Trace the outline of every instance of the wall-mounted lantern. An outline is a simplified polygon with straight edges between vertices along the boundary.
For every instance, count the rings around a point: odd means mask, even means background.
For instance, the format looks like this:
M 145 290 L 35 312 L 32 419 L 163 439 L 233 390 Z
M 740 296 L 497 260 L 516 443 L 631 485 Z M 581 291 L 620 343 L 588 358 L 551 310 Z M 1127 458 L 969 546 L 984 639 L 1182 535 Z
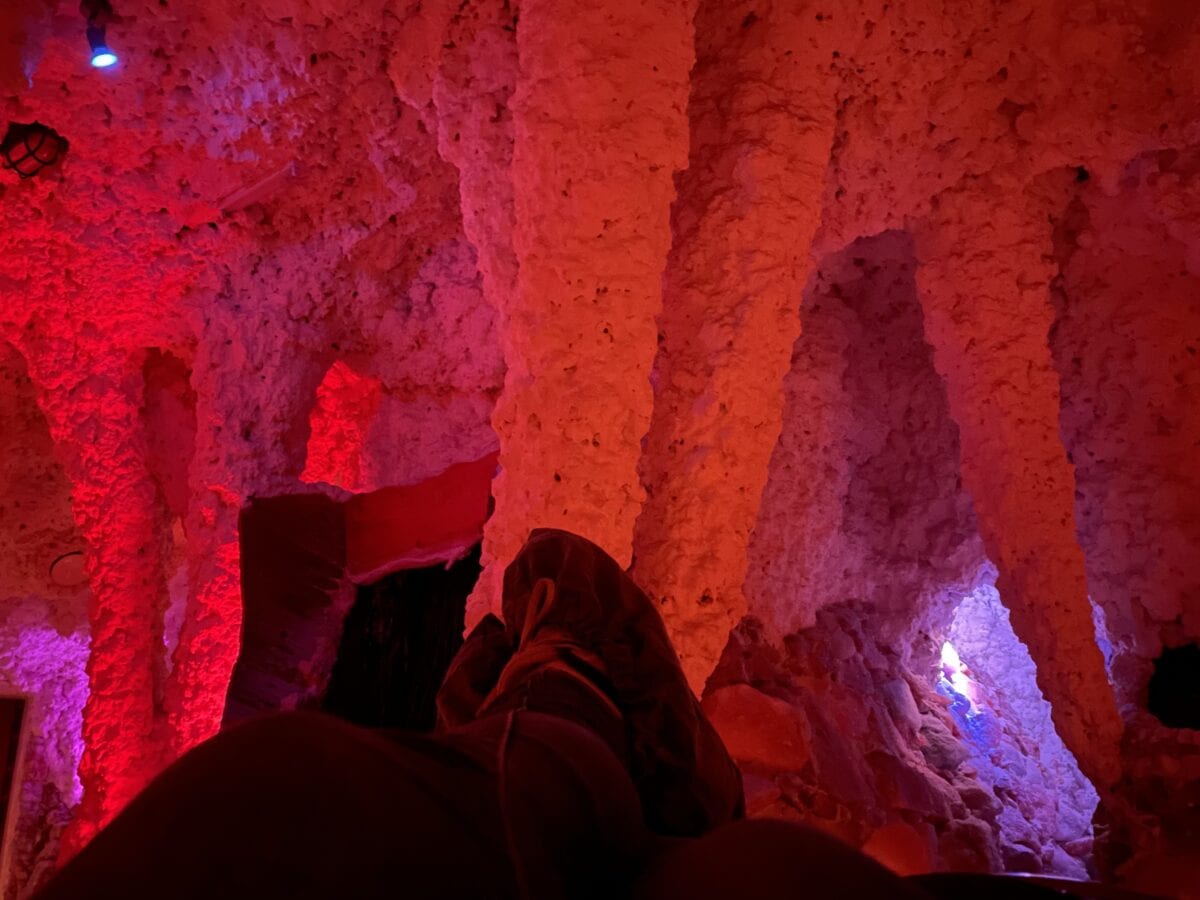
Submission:
M 11 123 L 0 145 L 0 153 L 4 167 L 15 170 L 22 179 L 30 178 L 60 161 L 68 147 L 68 141 L 50 127 L 36 121 L 32 123 Z

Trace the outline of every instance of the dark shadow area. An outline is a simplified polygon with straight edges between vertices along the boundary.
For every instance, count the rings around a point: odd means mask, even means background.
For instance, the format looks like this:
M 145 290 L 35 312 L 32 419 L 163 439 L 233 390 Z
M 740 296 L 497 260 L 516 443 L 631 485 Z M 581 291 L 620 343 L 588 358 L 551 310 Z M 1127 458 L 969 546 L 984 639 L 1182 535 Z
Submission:
M 988 900 L 1050 900 L 1054 898 L 1078 898 L 1082 900 L 1166 900 L 1141 893 L 1097 883 L 1058 878 L 1017 874 L 949 873 L 931 873 L 908 878 L 909 882 L 919 886 L 933 898 Z
M 452 658 L 462 644 L 466 601 L 480 573 L 480 545 L 476 545 L 467 556 L 448 567 L 441 565 L 397 572 L 371 585 L 358 587 L 355 603 L 347 616 L 337 657 L 322 706 L 325 711 L 363 726 L 429 730 L 434 726 L 436 694 Z
M 1154 672 L 1149 682 L 1147 706 L 1150 713 L 1168 727 L 1200 730 L 1200 645 L 1194 643 L 1177 647 L 1165 648 L 1154 664 Z

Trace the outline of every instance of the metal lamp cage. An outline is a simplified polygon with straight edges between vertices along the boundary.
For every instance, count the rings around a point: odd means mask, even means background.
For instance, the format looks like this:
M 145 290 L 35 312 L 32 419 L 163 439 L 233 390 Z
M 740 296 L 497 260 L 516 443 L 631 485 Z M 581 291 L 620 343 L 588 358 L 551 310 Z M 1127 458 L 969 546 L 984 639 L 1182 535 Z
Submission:
M 30 178 L 58 162 L 66 152 L 68 141 L 51 128 L 37 121 L 30 123 L 11 123 L 0 146 L 0 154 L 3 158 L 4 167 L 12 169 L 23 179 Z

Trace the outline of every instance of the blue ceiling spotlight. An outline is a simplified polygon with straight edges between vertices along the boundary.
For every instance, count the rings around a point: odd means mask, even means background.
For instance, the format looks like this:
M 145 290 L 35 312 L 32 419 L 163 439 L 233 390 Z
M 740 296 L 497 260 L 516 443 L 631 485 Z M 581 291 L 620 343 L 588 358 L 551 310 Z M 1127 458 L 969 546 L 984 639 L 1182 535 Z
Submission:
M 107 68 L 116 64 L 118 57 L 106 44 L 104 28 L 89 26 L 87 33 L 92 52 L 91 65 L 97 68 Z
M 91 51 L 91 65 L 96 68 L 110 68 L 118 62 L 118 57 L 107 44 L 106 33 L 107 26 L 115 17 L 109 0 L 81 0 L 80 9 L 87 21 L 86 35 Z

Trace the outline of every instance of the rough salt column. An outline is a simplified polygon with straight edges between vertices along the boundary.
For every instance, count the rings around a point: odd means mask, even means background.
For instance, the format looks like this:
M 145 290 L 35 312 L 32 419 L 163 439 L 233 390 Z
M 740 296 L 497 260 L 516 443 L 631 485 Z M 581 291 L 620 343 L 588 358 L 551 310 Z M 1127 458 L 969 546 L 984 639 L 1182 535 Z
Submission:
M 641 469 L 648 496 L 635 536 L 636 578 L 657 599 L 692 685 L 699 693 L 723 650 L 730 629 L 745 612 L 746 552 L 781 425 L 782 385 L 800 327 L 801 292 L 810 269 L 809 246 L 820 217 L 822 190 L 834 128 L 834 103 L 826 82 L 830 51 L 821 51 L 814 14 L 756 2 L 704 1 L 696 18 L 697 56 L 690 103 L 691 157 L 672 216 L 675 240 L 666 276 L 654 416 Z
M 177 756 L 219 731 L 228 685 L 240 645 L 241 606 L 240 561 L 237 526 L 240 499 L 231 492 L 209 489 L 193 496 L 186 527 L 188 534 L 188 583 L 187 612 L 182 625 L 172 672 L 168 679 L 165 700 L 172 756 Z
M 935 212 L 916 234 L 918 273 L 927 336 L 934 349 L 936 367 L 946 382 L 951 412 L 960 429 L 962 478 L 973 498 L 985 547 L 1000 573 L 996 583 L 1015 630 L 1036 662 L 1039 686 L 1050 703 L 1061 738 L 1102 793 L 1120 777 L 1118 750 L 1122 728 L 1094 634 L 1082 553 L 1077 539 L 1074 514 L 1075 477 L 1059 436 L 1060 385 L 1047 341 L 1053 318 L 1048 285 L 1054 274 L 1050 215 L 1066 204 L 1065 192 L 1036 193 L 1008 185 L 981 183 L 940 195 Z
M 520 73 L 513 102 L 515 142 L 512 172 L 515 206 L 514 246 L 519 267 L 516 289 L 504 313 L 505 386 L 492 421 L 500 440 L 500 473 L 494 485 L 496 508 L 484 534 L 485 573 L 469 607 L 469 623 L 497 605 L 499 575 L 534 526 L 563 526 L 596 541 L 622 563 L 630 561 L 634 521 L 644 497 L 636 466 L 652 410 L 650 375 L 656 344 L 655 317 L 661 307 L 662 275 L 670 242 L 669 216 L 675 172 L 686 164 L 688 72 L 692 62 L 692 4 L 686 0 L 599 3 L 536 0 L 522 4 L 518 32 Z
M 434 79 L 432 93 L 439 115 L 439 154 L 458 168 L 460 199 L 464 232 L 474 248 L 486 300 L 498 311 L 505 358 L 512 367 L 514 354 L 509 315 L 517 308 L 517 256 L 514 249 L 515 211 L 513 176 L 514 120 L 512 108 L 519 70 L 516 38 L 517 6 L 485 1 L 465 3 L 449 27 L 439 71 Z M 469 628 L 486 612 L 499 606 L 498 576 L 503 569 L 494 564 L 486 568 L 468 604 L 467 623 Z M 489 560 L 495 538 L 490 528 L 485 531 L 485 563 Z M 498 409 L 493 422 L 498 427 L 500 421 Z M 503 539 L 511 545 L 511 535 Z
M 38 340 L 23 347 L 40 393 L 40 401 L 72 487 L 72 511 L 86 543 L 91 641 L 87 666 L 89 689 L 83 720 L 84 747 L 79 770 L 84 797 L 63 840 L 61 854 L 69 857 L 118 813 L 157 771 L 162 761 L 155 703 L 154 656 L 161 646 L 155 627 L 155 600 L 167 592 L 160 559 L 164 522 L 155 484 L 147 468 L 145 437 L 141 429 L 142 380 L 140 360 L 123 352 L 87 352 L 65 340 Z

